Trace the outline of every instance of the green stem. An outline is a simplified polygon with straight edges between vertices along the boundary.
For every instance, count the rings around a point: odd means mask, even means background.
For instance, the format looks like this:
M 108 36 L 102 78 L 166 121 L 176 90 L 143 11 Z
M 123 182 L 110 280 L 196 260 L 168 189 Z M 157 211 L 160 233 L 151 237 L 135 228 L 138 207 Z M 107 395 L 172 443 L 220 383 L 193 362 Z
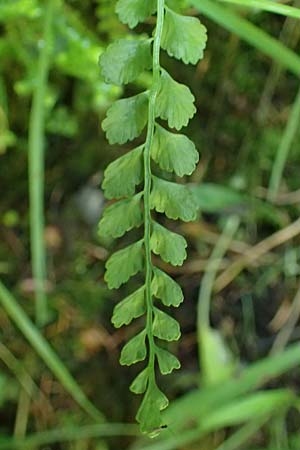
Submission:
M 156 100 L 160 85 L 160 51 L 161 41 L 164 19 L 164 0 L 157 0 L 157 22 L 153 46 L 153 82 L 149 97 L 148 116 L 148 123 L 147 134 L 144 151 L 144 237 L 145 253 L 146 275 L 145 281 L 146 289 L 147 319 L 147 333 L 149 344 L 149 371 L 150 381 L 154 383 L 155 346 L 153 335 L 153 304 L 151 291 L 152 271 L 151 249 L 150 245 L 151 231 L 151 215 L 150 204 L 151 182 L 151 150 L 155 126 L 155 110 Z
M 35 285 L 35 297 L 36 319 L 37 324 L 41 326 L 45 324 L 47 320 L 47 300 L 45 292 L 46 268 L 46 253 L 44 241 L 44 142 L 45 120 L 45 101 L 50 63 L 52 32 L 52 24 L 54 13 L 54 0 L 49 0 L 45 13 L 45 18 L 43 44 L 38 63 L 36 85 L 33 96 L 29 127 L 28 158 L 29 184 L 30 218 L 31 255 L 32 263 L 32 272 Z
M 228 218 L 223 231 L 214 248 L 209 259 L 200 287 L 198 299 L 197 314 L 198 332 L 200 332 L 203 327 L 209 327 L 210 321 L 209 314 L 210 316 L 210 303 L 212 295 L 214 282 L 223 257 L 229 246 L 231 241 L 239 226 L 240 222 L 240 217 L 233 215 Z
M 12 295 L 0 281 L 0 303 L 5 311 L 22 333 L 36 352 L 43 360 L 48 367 L 83 410 L 96 421 L 101 421 L 105 420 L 104 417 L 88 399 L 68 370 L 44 337 L 30 320 L 14 297 Z
M 284 169 L 288 156 L 290 150 L 294 140 L 297 132 L 299 128 L 300 118 L 300 87 L 299 89 L 293 105 L 292 110 L 289 116 L 288 122 L 286 127 L 279 147 L 277 153 L 275 161 L 273 165 L 269 186 L 268 193 L 268 199 L 272 201 L 275 199 L 278 193 Z

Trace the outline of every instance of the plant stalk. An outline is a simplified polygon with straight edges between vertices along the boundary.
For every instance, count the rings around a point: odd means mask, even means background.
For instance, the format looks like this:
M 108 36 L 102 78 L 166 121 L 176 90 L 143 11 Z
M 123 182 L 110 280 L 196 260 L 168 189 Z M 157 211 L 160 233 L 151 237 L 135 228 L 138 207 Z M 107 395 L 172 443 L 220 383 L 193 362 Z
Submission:
M 153 46 L 153 81 L 149 96 L 148 117 L 148 123 L 147 134 L 144 151 L 144 238 L 145 254 L 146 276 L 145 280 L 146 290 L 147 318 L 147 333 L 149 345 L 149 364 L 148 362 L 150 382 L 154 383 L 155 347 L 153 333 L 153 306 L 151 289 L 152 273 L 152 266 L 150 240 L 151 236 L 151 214 L 150 205 L 151 183 L 152 174 L 151 171 L 151 150 L 155 126 L 155 112 L 156 100 L 160 86 L 160 50 L 164 19 L 164 4 L 165 0 L 157 0 L 157 22 Z
M 52 30 L 52 25 L 54 13 L 54 0 L 49 0 L 45 12 L 44 34 L 37 69 L 36 87 L 34 89 L 29 123 L 28 160 L 29 192 L 30 216 L 30 240 L 31 250 L 32 272 L 35 290 L 35 314 L 36 322 L 40 327 L 46 323 L 48 315 L 47 308 L 47 300 L 45 291 L 46 271 L 46 252 L 44 240 L 44 155 L 45 113 L 45 99 L 47 91 L 47 82 L 49 73 L 51 56 Z

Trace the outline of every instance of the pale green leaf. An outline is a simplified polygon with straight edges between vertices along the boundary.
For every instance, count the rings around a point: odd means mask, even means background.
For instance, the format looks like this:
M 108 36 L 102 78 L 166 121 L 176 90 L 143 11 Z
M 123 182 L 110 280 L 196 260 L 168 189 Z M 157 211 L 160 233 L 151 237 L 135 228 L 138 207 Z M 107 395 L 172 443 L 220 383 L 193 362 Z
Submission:
M 169 127 L 179 130 L 188 124 L 189 120 L 193 117 L 196 112 L 196 108 L 194 104 L 195 98 L 188 87 L 175 81 L 163 68 L 161 74 L 160 87 L 156 103 L 156 116 L 168 121 Z
M 145 392 L 146 391 L 149 377 L 149 370 L 147 366 L 143 371 L 141 371 L 133 381 L 130 386 L 130 390 L 136 394 L 141 394 Z
M 216 385 L 231 378 L 236 370 L 237 366 L 232 353 L 218 330 L 215 330 L 209 327 L 202 327 L 200 330 L 200 341 L 199 343 L 201 351 L 201 374 L 203 385 L 207 386 Z
M 151 286 L 151 290 L 153 295 L 157 298 L 161 299 L 164 305 L 178 307 L 182 303 L 184 299 L 182 291 L 180 286 L 168 275 L 164 272 L 157 268 L 154 268 L 154 275 Z
M 147 349 L 145 340 L 146 336 L 146 331 L 144 330 L 138 334 L 131 339 L 123 348 L 121 352 L 120 361 L 120 365 L 131 365 L 136 363 L 145 359 L 147 354 Z
M 108 140 L 110 144 L 123 144 L 134 139 L 139 136 L 147 123 L 148 111 L 148 92 L 143 92 L 135 96 L 115 101 L 107 112 L 107 116 L 102 123 L 102 127 L 106 134 Z
M 133 195 L 135 191 L 135 187 L 142 182 L 143 176 L 143 146 L 141 146 L 124 155 L 111 163 L 104 172 L 104 180 L 102 184 L 102 187 L 105 193 L 106 198 L 111 199 L 116 198 L 116 199 Z
M 182 265 L 187 256 L 186 251 L 187 244 L 185 239 L 180 235 L 171 231 L 157 223 L 153 223 L 153 230 L 150 243 L 151 249 L 156 255 L 160 255 L 165 262 L 170 263 L 175 266 Z
M 101 71 L 106 83 L 110 83 L 118 85 L 127 84 L 133 81 L 145 70 L 149 69 L 152 65 L 151 50 L 151 42 L 149 39 L 137 40 L 122 39 L 111 44 L 101 56 L 99 62 L 101 69 Z
M 146 309 L 145 298 L 145 286 L 143 286 L 140 288 L 116 305 L 114 309 L 112 318 L 112 322 L 117 329 L 124 325 L 128 325 L 132 320 L 141 316 L 145 313 Z
M 107 282 L 109 289 L 118 288 L 124 283 L 126 283 L 129 279 L 131 277 L 143 269 L 144 262 L 143 251 L 143 239 L 130 245 L 125 248 L 114 253 L 107 261 L 106 266 L 105 281 Z
M 193 194 L 187 186 L 167 181 L 154 176 L 153 177 L 153 182 L 151 194 L 151 209 L 154 209 L 158 212 L 165 213 L 168 218 L 176 220 L 179 218 L 186 222 L 195 220 L 197 216 L 197 202 Z
M 100 221 L 98 231 L 100 236 L 110 236 L 114 238 L 120 237 L 132 229 L 140 226 L 143 222 L 143 214 L 141 202 L 142 194 L 140 193 L 131 198 L 118 201 L 105 208 L 102 219 Z
M 178 176 L 191 175 L 195 168 L 199 160 L 199 155 L 193 142 L 184 135 L 171 133 L 159 125 L 157 123 L 152 147 L 151 150 L 151 158 L 164 170 L 171 172 L 175 172 Z
M 178 369 L 182 366 L 181 365 L 177 357 L 172 354 L 166 350 L 156 346 L 155 350 L 157 358 L 160 371 L 163 375 L 170 374 L 173 370 Z
M 156 11 L 156 0 L 118 0 L 116 7 L 116 11 L 121 21 L 126 24 L 131 28 L 133 28 L 140 22 L 142 22 Z
M 163 32 L 162 37 L 162 48 L 166 50 L 170 56 L 174 57 L 181 60 L 186 64 L 190 63 L 195 64 L 201 59 L 203 58 L 203 53 L 206 46 L 207 38 L 207 31 L 205 26 L 201 24 L 199 19 L 178 14 L 168 8 L 166 12 Z
M 179 323 L 173 318 L 164 312 L 158 309 L 159 308 L 154 308 L 153 332 L 153 333 L 157 338 L 168 341 L 175 341 L 179 339 L 181 335 Z
M 168 406 L 168 400 L 166 396 L 161 392 L 155 383 L 149 383 L 147 390 L 139 409 L 136 416 L 136 420 L 140 423 L 140 427 L 142 432 L 149 433 L 162 426 L 162 418 L 160 412 Z

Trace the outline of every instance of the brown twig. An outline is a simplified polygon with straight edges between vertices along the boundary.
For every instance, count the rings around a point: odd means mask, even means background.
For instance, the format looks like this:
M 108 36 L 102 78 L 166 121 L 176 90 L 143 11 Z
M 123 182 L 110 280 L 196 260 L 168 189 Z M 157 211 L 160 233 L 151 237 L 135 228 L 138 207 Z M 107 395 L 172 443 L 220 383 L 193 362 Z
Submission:
M 240 257 L 233 262 L 216 280 L 214 288 L 214 292 L 219 292 L 227 286 L 238 275 L 248 266 L 252 264 L 257 260 L 274 248 L 286 242 L 299 234 L 300 234 L 300 219 L 297 220 L 283 229 L 273 234 L 248 250 Z

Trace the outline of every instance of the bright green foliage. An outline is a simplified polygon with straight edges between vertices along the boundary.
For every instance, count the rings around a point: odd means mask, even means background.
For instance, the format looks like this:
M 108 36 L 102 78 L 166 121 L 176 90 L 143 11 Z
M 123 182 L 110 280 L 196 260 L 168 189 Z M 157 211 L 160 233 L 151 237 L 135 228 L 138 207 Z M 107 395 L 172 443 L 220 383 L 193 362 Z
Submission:
M 165 213 L 168 218 L 176 220 L 179 218 L 186 222 L 195 220 L 197 215 L 197 205 L 196 200 L 189 188 L 184 185 L 182 185 L 164 180 L 153 176 L 153 186 L 151 194 L 151 208 L 161 213 Z
M 159 299 L 161 299 L 164 305 L 178 307 L 183 301 L 183 294 L 181 289 L 179 285 L 168 275 L 160 269 L 154 268 L 154 275 L 151 287 L 153 296 Z
M 207 33 L 206 29 L 197 18 L 189 17 L 185 17 L 176 13 L 168 8 L 166 12 L 164 28 L 162 38 L 162 47 L 167 51 L 169 55 L 181 60 L 186 64 L 196 64 L 199 60 L 203 58 L 203 53 L 206 46 L 207 38 Z
M 189 121 L 194 115 L 196 111 L 194 104 L 195 99 L 188 87 L 175 81 L 165 70 L 162 70 L 160 90 L 159 89 L 156 106 L 156 116 L 168 121 L 169 127 L 178 130 L 187 125 Z
M 123 365 L 131 365 L 144 360 L 146 357 L 147 352 L 145 340 L 146 338 L 146 333 L 144 329 L 142 332 L 135 336 L 123 347 L 120 358 L 120 363 Z
M 121 21 L 126 24 L 131 28 L 133 28 L 140 22 L 144 21 L 148 17 L 153 14 L 156 10 L 156 0 L 119 0 L 116 7 L 116 11 Z
M 145 92 L 132 97 L 116 101 L 108 110 L 106 119 L 102 122 L 102 127 L 105 132 L 110 144 L 123 144 L 134 139 L 135 138 L 140 135 L 147 122 L 148 94 L 149 93 Z
M 175 172 L 177 176 L 191 175 L 193 171 L 194 171 L 199 160 L 199 155 L 193 142 L 184 135 L 171 133 L 159 125 L 157 123 L 151 153 L 152 159 L 164 170 L 168 172 Z
M 107 235 L 116 238 L 123 236 L 127 232 L 136 227 L 139 227 L 143 222 L 143 217 L 141 205 L 141 194 L 137 194 L 131 198 L 122 200 L 115 203 L 106 208 L 104 212 L 103 216 L 99 224 L 99 235 Z
M 150 49 L 151 41 L 146 39 L 140 40 L 128 40 L 124 39 L 110 45 L 105 53 L 100 57 L 100 66 L 106 82 L 118 85 L 126 84 L 136 79 L 145 69 L 149 69 L 151 66 L 151 56 Z M 114 69 L 113 73 L 109 68 L 114 65 Z
M 133 150 L 110 164 L 105 171 L 104 176 L 104 180 L 102 184 L 102 187 L 105 193 L 106 198 L 111 199 L 115 198 L 117 199 L 134 195 L 136 186 L 142 182 L 143 178 L 143 161 L 142 157 L 143 153 L 143 147 L 141 146 Z
M 180 331 L 179 323 L 174 319 L 170 316 L 164 312 L 154 307 L 154 313 L 153 330 L 154 336 L 160 339 L 168 341 L 175 341 L 179 339 L 181 334 Z
M 151 383 L 149 382 L 146 393 L 144 397 L 136 417 L 137 421 L 141 424 L 141 431 L 146 432 L 153 431 L 161 426 L 161 422 L 160 411 L 164 410 L 168 405 L 168 400 L 166 396 L 162 393 L 154 382 Z
M 187 125 L 196 112 L 193 95 L 188 87 L 176 81 L 160 66 L 158 50 L 162 46 L 172 55 L 187 62 L 197 63 L 202 57 L 206 41 L 206 31 L 198 19 L 182 16 L 165 6 L 165 0 L 118 0 L 116 9 L 121 21 L 133 27 L 157 11 L 157 24 L 153 39 L 119 41 L 109 46 L 106 52 L 102 55 L 100 63 L 104 77 L 110 83 L 125 84 L 133 80 L 143 71 L 149 69 L 149 61 L 151 52 L 153 81 L 149 90 L 132 97 L 116 101 L 109 109 L 102 126 L 111 144 L 121 144 L 139 137 L 147 124 L 146 142 L 110 164 L 104 174 L 103 188 L 108 199 L 118 199 L 119 201 L 107 207 L 100 222 L 98 233 L 119 238 L 127 231 L 144 224 L 144 235 L 142 239 L 113 254 L 107 262 L 105 278 L 110 288 L 117 288 L 139 272 L 144 271 L 144 284 L 114 307 L 112 323 L 118 328 L 144 316 L 141 320 L 141 331 L 123 347 L 120 359 L 121 365 L 129 365 L 146 360 L 142 369 L 130 386 L 131 391 L 144 396 L 136 416 L 142 432 L 151 433 L 162 425 L 161 411 L 167 407 L 169 401 L 156 385 L 156 369 L 164 376 L 181 367 L 179 360 L 166 349 L 160 347 L 159 340 L 168 342 L 177 341 L 180 337 L 180 325 L 174 318 L 160 309 L 160 305 L 177 307 L 183 302 L 183 294 L 179 285 L 167 273 L 153 266 L 152 254 L 159 255 L 162 260 L 175 266 L 182 265 L 186 257 L 186 239 L 156 222 L 152 216 L 153 210 L 166 215 L 169 219 L 196 220 L 198 204 L 194 195 L 188 187 L 152 174 L 151 159 L 163 170 L 181 176 L 192 174 L 199 159 L 199 155 L 192 141 L 182 134 L 175 134 L 156 122 L 156 117 L 166 121 L 169 127 L 178 130 Z M 137 190 L 143 182 L 143 187 L 138 194 Z
M 115 306 L 112 319 L 112 322 L 116 328 L 119 328 L 123 325 L 127 325 L 134 319 L 139 317 L 144 314 L 146 310 L 145 297 L 145 287 L 143 286 L 127 297 Z
M 142 394 L 146 391 L 149 375 L 149 370 L 147 366 L 143 371 L 139 373 L 132 383 L 131 382 L 130 389 L 131 391 L 137 394 Z
M 173 370 L 181 368 L 180 367 L 180 363 L 176 356 L 175 356 L 166 350 L 162 349 L 163 348 L 156 347 L 156 354 L 160 371 L 163 375 L 170 374 Z
M 110 289 L 119 288 L 122 284 L 127 282 L 129 278 L 137 273 L 143 269 L 143 265 L 144 261 L 142 249 L 143 245 L 143 241 L 141 240 L 113 254 L 109 259 L 106 264 L 106 270 L 105 279 Z
M 184 260 L 186 259 L 186 250 L 187 244 L 185 239 L 180 235 L 176 233 L 170 231 L 166 228 L 162 226 L 157 223 L 153 223 L 153 231 L 151 237 L 151 249 L 156 255 L 160 255 L 165 262 L 170 263 L 175 266 L 182 265 Z

